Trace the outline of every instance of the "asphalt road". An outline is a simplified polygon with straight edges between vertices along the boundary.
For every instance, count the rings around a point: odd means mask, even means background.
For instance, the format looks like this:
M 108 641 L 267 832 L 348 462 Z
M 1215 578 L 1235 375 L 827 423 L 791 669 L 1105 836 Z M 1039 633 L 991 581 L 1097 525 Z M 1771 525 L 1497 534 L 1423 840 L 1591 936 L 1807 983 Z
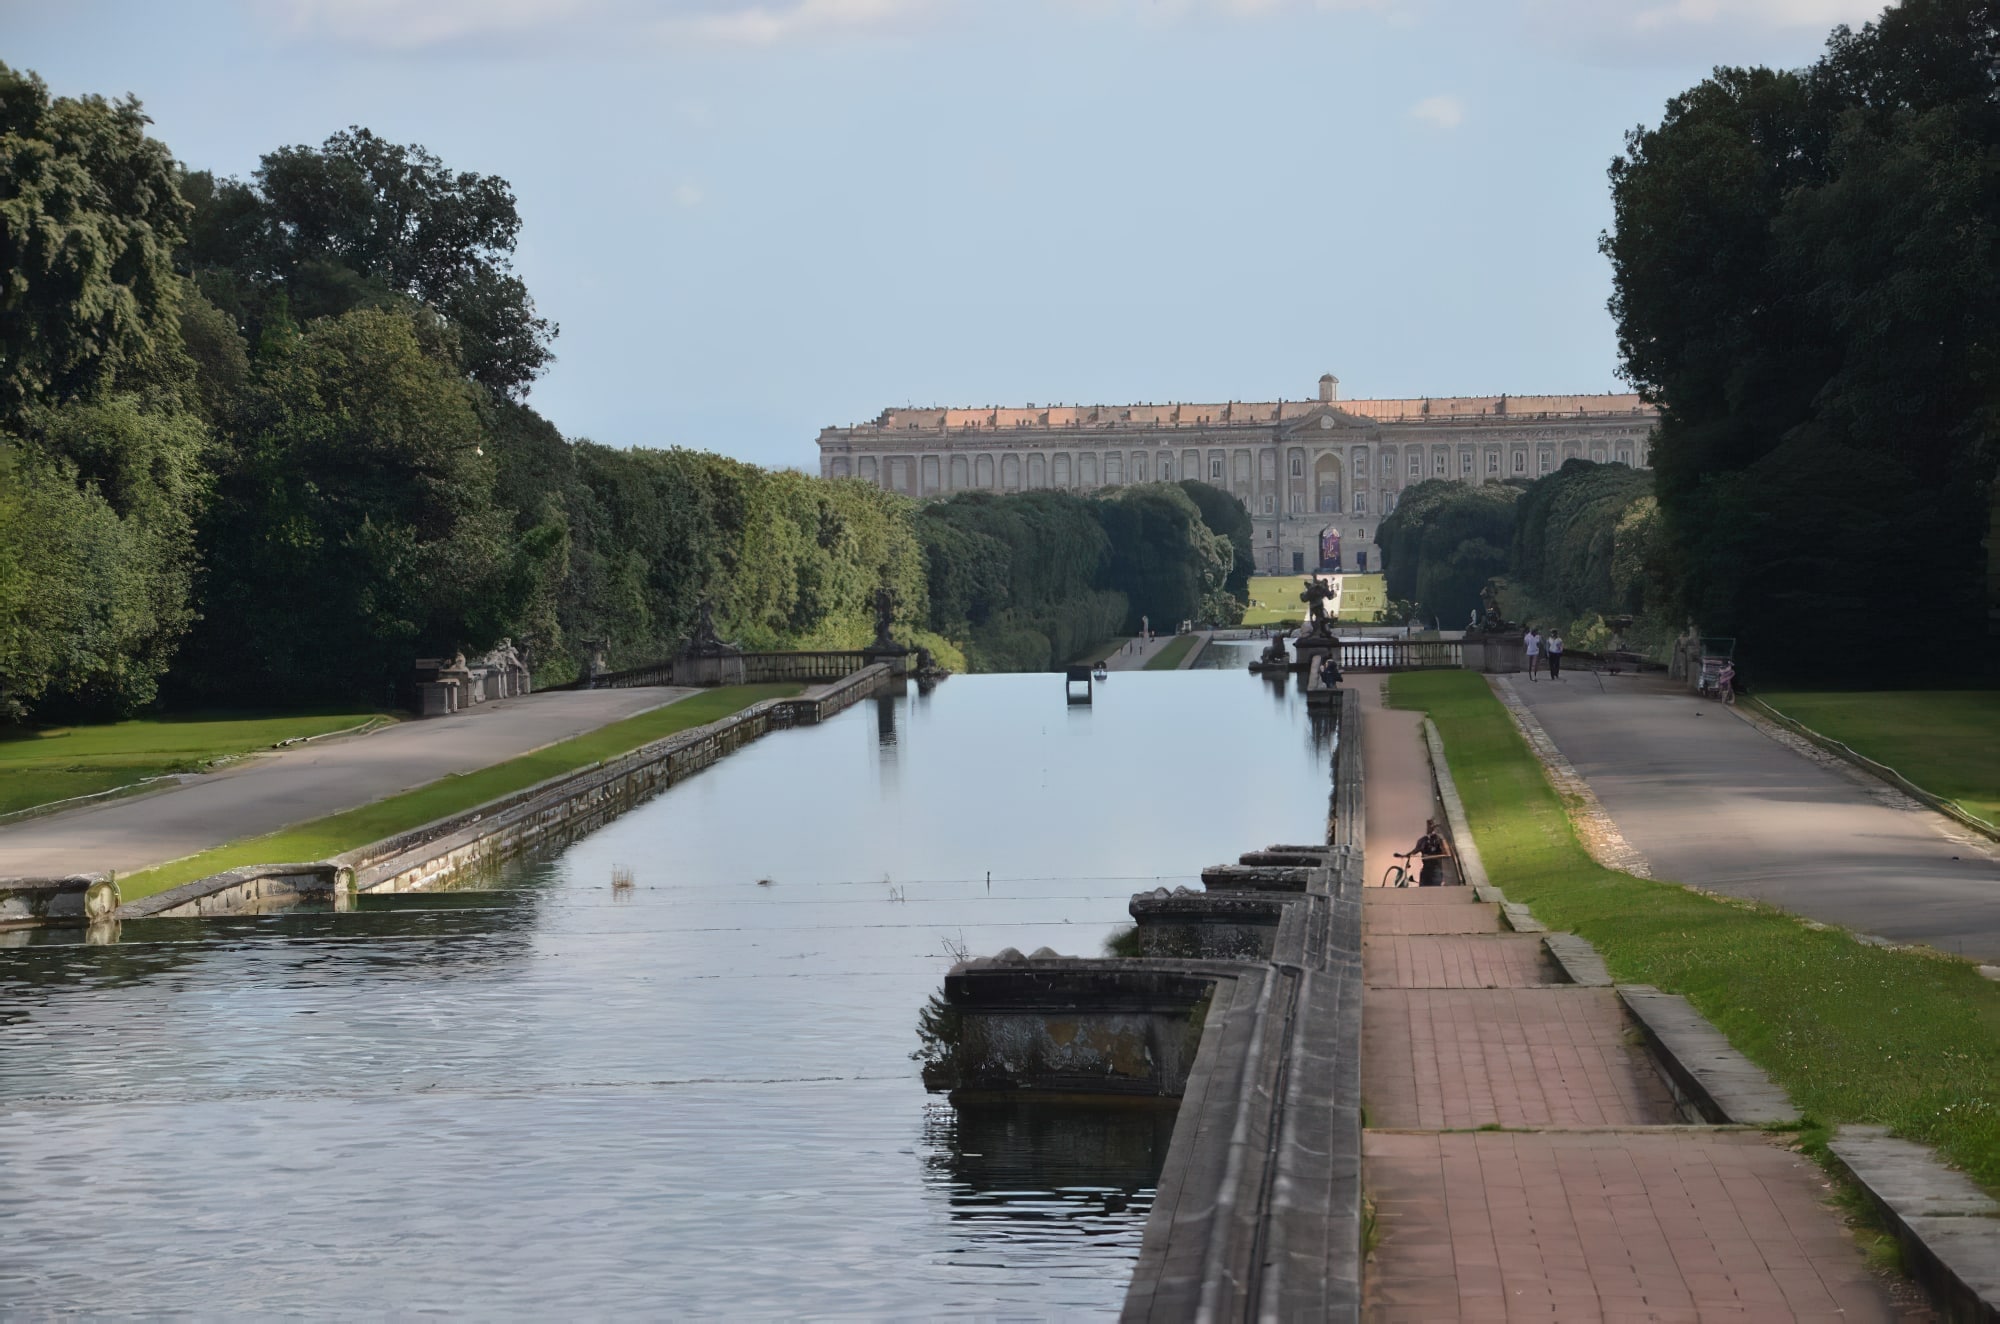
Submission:
M 1827 767 L 1790 750 L 1726 708 L 1660 680 L 1627 676 L 1596 679 L 1586 672 L 1567 676 L 1559 683 L 1513 678 L 1515 688 L 1558 747 L 1590 785 L 1629 842 L 1648 858 L 1655 876 L 1774 904 L 1796 914 L 1900 942 L 1925 943 L 1946 952 L 2000 964 L 2000 846 L 1959 828 L 1943 815 L 1894 803 L 1879 783 L 1858 773 Z
M 462 715 L 400 724 L 357 737 L 337 737 L 259 757 L 189 780 L 177 788 L 0 827 L 0 876 L 44 876 L 107 870 L 123 873 L 192 854 L 228 841 L 353 808 L 449 775 L 476 770 L 683 698 L 693 690 L 657 687 L 540 694 L 484 704 Z

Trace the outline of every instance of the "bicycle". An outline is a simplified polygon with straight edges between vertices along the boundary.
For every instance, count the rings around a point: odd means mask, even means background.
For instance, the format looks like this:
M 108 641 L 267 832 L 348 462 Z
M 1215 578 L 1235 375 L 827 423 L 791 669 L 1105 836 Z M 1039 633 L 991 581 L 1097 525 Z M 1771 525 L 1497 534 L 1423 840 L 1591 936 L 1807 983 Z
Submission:
M 1384 875 L 1382 887 L 1407 887 L 1412 885 L 1411 874 L 1404 864 L 1391 865 Z M 1412 853 L 1402 853 L 1394 857 L 1407 862 L 1412 857 Z

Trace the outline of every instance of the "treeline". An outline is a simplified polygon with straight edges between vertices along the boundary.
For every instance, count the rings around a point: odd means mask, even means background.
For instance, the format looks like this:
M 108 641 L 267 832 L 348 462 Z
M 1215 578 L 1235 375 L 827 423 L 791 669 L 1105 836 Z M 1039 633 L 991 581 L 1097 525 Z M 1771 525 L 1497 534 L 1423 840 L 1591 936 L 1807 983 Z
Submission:
M 1074 659 L 1099 642 L 1149 623 L 1156 631 L 1171 631 L 1183 620 L 1231 623 L 1239 619 L 1247 592 L 1248 556 L 1228 533 L 1215 532 L 1205 523 L 1197 498 L 1217 490 L 1192 481 L 1177 484 L 1139 484 L 1097 498 L 1044 490 L 1007 496 L 970 492 L 919 508 L 916 525 L 927 558 L 931 630 L 966 643 L 967 659 L 979 671 L 1039 670 Z M 1223 498 L 1235 513 L 1247 548 L 1248 516 L 1233 498 Z
M 1674 634 L 1676 605 L 1662 569 L 1666 559 L 1651 475 L 1626 466 L 1571 459 L 1553 474 L 1530 483 L 1516 480 L 1473 486 L 1437 478 L 1408 489 L 1378 529 L 1388 593 L 1418 601 L 1422 615 L 1446 628 L 1459 628 L 1481 607 L 1481 594 L 1491 579 L 1503 582 L 1502 606 L 1511 616 L 1562 629 L 1578 647 L 1593 647 L 1609 639 L 1608 619 L 1631 615 L 1639 622 L 1638 636 Z
M 1137 486 L 1096 500 L 1049 493 L 917 505 L 855 481 L 827 481 L 688 450 L 620 450 L 566 439 L 523 400 L 557 336 L 509 265 L 520 222 L 505 180 L 450 170 L 423 149 L 389 144 L 360 128 L 267 155 L 247 182 L 185 171 L 154 138 L 136 101 L 53 97 L 35 76 L 0 69 L 0 538 L 0 718 L 119 715 L 156 703 L 271 705 L 389 699 L 416 655 L 482 651 L 508 636 L 527 651 L 541 684 L 573 677 L 588 644 L 603 644 L 613 667 L 655 661 L 685 641 L 706 598 L 726 635 L 751 648 L 856 648 L 872 637 L 872 593 L 885 582 L 897 592 L 897 636 L 959 666 L 1039 667 L 1066 660 L 1149 614 L 1156 625 L 1227 612 L 1248 561 L 1248 518 L 1231 502 L 1213 533 L 1187 490 Z
M 1669 590 L 1706 632 L 1738 636 L 1740 653 L 1761 674 L 1907 676 L 1920 669 L 1965 668 L 2000 622 L 2000 535 L 1993 485 L 2000 449 L 1993 366 L 2000 354 L 2000 100 L 1993 95 L 2000 37 L 1991 0 L 1906 0 L 1860 31 L 1836 28 L 1821 59 L 1802 71 L 1726 68 L 1669 102 L 1659 126 L 1634 132 L 1611 170 L 1614 224 L 1606 239 L 1624 372 L 1662 411 L 1653 451 Z M 1885 618 L 1921 632 L 1923 646 L 1882 651 L 1830 646 L 1827 641 L 1880 634 Z

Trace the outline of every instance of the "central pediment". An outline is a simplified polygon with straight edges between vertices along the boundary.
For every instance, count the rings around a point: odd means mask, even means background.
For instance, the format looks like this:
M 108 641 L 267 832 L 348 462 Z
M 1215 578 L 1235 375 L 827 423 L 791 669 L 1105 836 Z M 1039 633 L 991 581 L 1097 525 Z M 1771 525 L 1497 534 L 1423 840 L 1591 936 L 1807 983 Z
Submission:
M 1372 430 L 1375 426 L 1374 420 L 1348 412 L 1332 404 L 1322 404 L 1302 415 L 1287 421 L 1279 430 L 1278 436 L 1286 439 L 1305 440 L 1312 437 L 1357 430 Z

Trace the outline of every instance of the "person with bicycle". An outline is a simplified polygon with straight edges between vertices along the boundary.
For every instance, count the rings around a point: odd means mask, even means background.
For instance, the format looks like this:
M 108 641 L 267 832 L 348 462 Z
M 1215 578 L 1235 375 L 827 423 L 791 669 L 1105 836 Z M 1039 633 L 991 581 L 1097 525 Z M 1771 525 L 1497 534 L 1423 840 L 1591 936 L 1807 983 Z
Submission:
M 1411 850 L 1395 857 L 1407 861 L 1414 857 L 1422 859 L 1417 886 L 1441 886 L 1443 882 L 1443 863 L 1449 856 L 1449 848 L 1436 819 L 1429 819 L 1426 824 L 1426 831 Z

